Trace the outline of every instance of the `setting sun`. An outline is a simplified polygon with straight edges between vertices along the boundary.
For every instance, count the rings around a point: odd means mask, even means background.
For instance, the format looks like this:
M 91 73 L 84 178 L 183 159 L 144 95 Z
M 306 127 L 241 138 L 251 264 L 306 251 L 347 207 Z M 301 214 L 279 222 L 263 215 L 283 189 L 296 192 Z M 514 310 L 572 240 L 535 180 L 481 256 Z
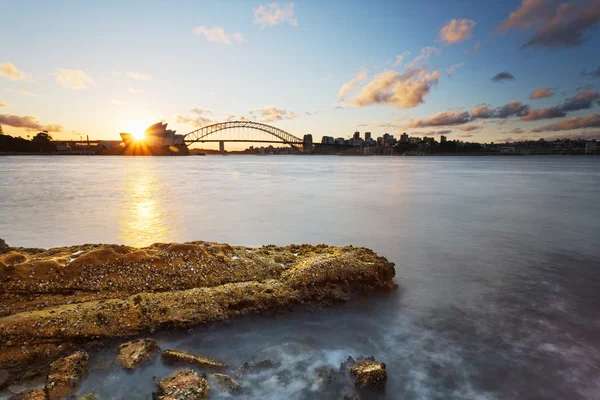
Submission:
M 143 140 L 145 137 L 145 132 L 143 131 L 135 131 L 131 133 L 135 139 L 136 140 Z

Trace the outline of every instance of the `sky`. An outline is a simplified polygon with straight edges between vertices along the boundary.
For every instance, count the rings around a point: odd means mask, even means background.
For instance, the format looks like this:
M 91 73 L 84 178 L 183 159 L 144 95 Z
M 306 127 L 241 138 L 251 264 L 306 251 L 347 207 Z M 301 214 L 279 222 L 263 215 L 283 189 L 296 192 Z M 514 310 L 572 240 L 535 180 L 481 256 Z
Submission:
M 119 132 L 139 132 L 161 119 L 182 134 L 209 124 L 241 119 L 267 123 L 299 137 L 311 133 L 317 142 L 323 135 L 348 138 L 356 131 L 371 131 L 374 138 L 389 133 L 398 137 L 403 131 L 412 136 L 447 136 L 449 140 L 495 142 L 545 138 L 600 138 L 600 0 L 487 0 L 353 1 L 343 0 L 283 2 L 239 1 L 70 1 L 0 2 L 0 122 L 5 134 L 25 137 L 46 129 L 56 139 L 119 139 Z

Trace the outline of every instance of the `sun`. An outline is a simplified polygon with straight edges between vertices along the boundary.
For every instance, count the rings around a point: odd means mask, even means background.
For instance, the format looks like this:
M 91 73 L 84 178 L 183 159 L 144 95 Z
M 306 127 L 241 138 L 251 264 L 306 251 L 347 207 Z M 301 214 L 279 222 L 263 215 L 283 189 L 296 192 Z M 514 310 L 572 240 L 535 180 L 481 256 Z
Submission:
M 132 135 L 134 138 L 134 139 L 139 141 L 144 139 L 145 137 L 145 132 L 143 131 L 134 131 L 132 134 Z
M 144 140 L 145 136 L 145 131 L 150 124 L 149 123 L 145 123 L 141 121 L 132 121 L 127 124 L 127 128 L 126 132 L 130 133 L 136 141 L 140 141 Z

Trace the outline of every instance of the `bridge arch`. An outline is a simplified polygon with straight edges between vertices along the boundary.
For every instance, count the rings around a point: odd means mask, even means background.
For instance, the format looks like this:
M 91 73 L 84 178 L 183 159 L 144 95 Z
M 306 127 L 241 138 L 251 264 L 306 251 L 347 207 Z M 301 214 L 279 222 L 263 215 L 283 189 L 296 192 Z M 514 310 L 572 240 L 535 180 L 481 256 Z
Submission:
M 275 127 L 262 123 L 250 121 L 229 121 L 208 125 L 189 133 L 185 135 L 184 142 L 190 144 L 200 142 L 253 142 L 276 143 L 284 143 L 292 146 L 303 144 L 303 140 L 285 131 Z M 275 139 L 271 140 L 255 140 L 249 137 L 245 137 L 241 139 L 232 140 L 215 138 L 210 136 L 220 131 L 232 129 L 239 129 L 242 128 L 261 131 L 271 135 Z

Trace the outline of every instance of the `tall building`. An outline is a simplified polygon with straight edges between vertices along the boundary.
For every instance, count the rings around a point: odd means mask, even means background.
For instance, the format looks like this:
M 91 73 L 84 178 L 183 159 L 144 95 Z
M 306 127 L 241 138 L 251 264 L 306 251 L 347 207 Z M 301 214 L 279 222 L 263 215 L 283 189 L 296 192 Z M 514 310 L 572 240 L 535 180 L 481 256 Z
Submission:
M 407 133 L 403 133 L 401 136 L 400 141 L 402 143 L 408 143 L 409 141 L 409 135 L 408 137 Z
M 443 135 L 441 135 L 440 139 L 440 143 L 446 143 L 447 141 L 447 137 Z
M 353 138 L 355 139 L 359 139 L 360 137 L 360 133 L 361 132 L 358 131 L 354 132 Z
M 371 140 L 371 132 L 365 132 L 365 141 L 369 141 L 370 138 Z

